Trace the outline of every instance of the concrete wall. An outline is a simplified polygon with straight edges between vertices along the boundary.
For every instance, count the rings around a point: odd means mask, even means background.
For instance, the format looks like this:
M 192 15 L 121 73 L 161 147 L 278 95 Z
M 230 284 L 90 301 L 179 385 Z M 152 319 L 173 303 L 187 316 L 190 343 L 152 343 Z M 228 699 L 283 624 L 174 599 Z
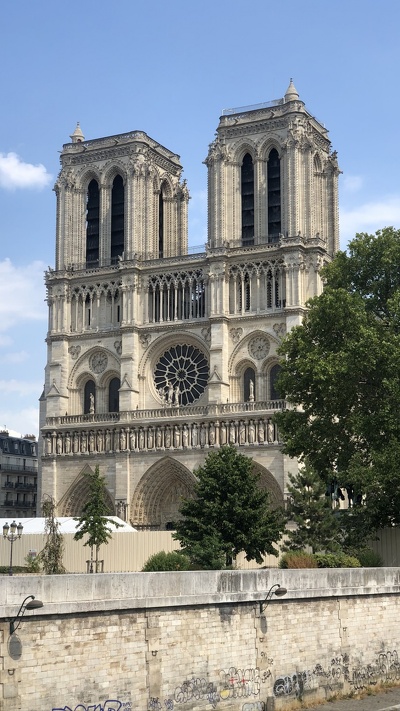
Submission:
M 0 708 L 9 711 L 192 711 L 266 711 L 295 708 L 299 699 L 315 700 L 338 691 L 358 690 L 370 684 L 400 679 L 398 652 L 400 648 L 400 570 L 396 568 L 337 570 L 275 570 L 186 573 L 121 574 L 5 577 L 1 579 L 0 614 Z M 44 608 L 26 613 L 20 628 L 10 640 L 7 619 L 15 615 L 22 600 L 31 593 L 44 602 Z M 274 599 L 260 615 L 259 602 L 275 582 L 289 589 L 285 598 Z

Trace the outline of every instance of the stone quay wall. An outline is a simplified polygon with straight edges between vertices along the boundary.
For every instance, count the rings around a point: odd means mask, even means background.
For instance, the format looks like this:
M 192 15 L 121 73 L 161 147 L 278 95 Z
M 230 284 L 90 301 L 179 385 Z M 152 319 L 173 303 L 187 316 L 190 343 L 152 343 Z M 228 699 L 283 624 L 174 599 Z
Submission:
M 9 711 L 217 711 L 275 711 L 299 707 L 301 700 L 317 701 L 336 693 L 356 692 L 379 683 L 400 681 L 400 568 L 331 570 L 268 570 L 42 576 L 4 576 L 0 581 L 0 708 Z M 17 614 L 20 604 L 30 594 L 43 601 L 43 608 L 26 612 L 19 629 L 10 637 L 10 619 Z M 260 604 L 275 583 L 287 588 L 286 596 L 274 599 L 260 612 Z

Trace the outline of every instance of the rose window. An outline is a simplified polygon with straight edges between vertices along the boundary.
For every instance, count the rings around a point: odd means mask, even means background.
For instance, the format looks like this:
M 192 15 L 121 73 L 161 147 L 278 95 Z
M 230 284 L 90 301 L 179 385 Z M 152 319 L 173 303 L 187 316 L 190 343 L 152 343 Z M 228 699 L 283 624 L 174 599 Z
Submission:
M 209 367 L 207 359 L 200 350 L 191 345 L 181 344 L 172 347 L 161 356 L 156 366 L 154 374 L 154 382 L 161 400 L 175 406 L 179 405 L 184 406 L 192 403 L 201 397 L 205 390 L 209 375 Z

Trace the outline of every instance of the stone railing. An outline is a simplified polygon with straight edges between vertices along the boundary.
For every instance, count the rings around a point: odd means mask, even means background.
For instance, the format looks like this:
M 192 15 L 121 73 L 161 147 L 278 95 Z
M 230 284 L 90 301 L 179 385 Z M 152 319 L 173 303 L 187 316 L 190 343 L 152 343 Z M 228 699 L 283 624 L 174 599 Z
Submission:
M 168 405 L 155 409 L 149 409 L 104 413 L 59 416 L 46 418 L 46 427 L 68 426 L 82 424 L 90 425 L 100 423 L 127 422 L 141 420 L 148 420 L 152 422 L 157 419 L 198 417 L 214 417 L 227 414 L 248 413 L 261 413 L 279 411 L 286 408 L 286 402 L 282 400 L 271 400 L 267 401 L 248 402 L 201 405 L 193 405 L 178 407 Z
M 269 416 L 248 412 L 235 418 L 228 418 L 187 423 L 187 417 L 184 422 L 171 418 L 167 424 L 150 424 L 122 426 L 98 428 L 94 421 L 91 427 L 77 430 L 73 428 L 62 432 L 51 431 L 44 435 L 44 456 L 122 452 L 132 452 L 182 450 L 212 448 L 230 444 L 238 446 L 270 446 L 278 443 L 280 438 L 277 427 Z

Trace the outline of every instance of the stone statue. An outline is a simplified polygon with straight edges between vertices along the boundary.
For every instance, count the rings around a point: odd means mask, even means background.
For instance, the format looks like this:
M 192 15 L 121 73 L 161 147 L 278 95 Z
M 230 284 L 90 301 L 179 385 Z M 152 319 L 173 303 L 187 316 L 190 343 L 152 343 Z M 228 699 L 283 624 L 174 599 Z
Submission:
M 89 452 L 92 453 L 94 452 L 95 448 L 95 441 L 94 432 L 92 431 L 90 431 L 89 436 Z
M 106 430 L 105 441 L 105 448 L 108 453 L 111 449 L 111 434 L 109 429 Z
M 254 421 L 252 420 L 250 420 L 248 427 L 248 443 L 250 444 L 254 444 L 255 440 L 255 428 Z
M 168 384 L 168 403 L 172 405 L 173 403 L 174 393 L 174 389 L 173 385 L 171 381 L 169 381 Z
M 186 424 L 183 426 L 182 437 L 182 444 L 184 448 L 187 448 L 189 443 L 189 434 L 188 427 Z
M 154 446 L 154 431 L 152 426 L 149 426 L 147 436 L 147 443 L 148 449 L 152 449 Z
M 127 445 L 126 434 L 124 428 L 122 428 L 120 432 L 120 450 L 122 451 L 126 450 L 126 443 Z
M 274 442 L 274 425 L 271 419 L 270 421 L 269 419 L 267 427 L 268 439 L 269 444 Z
M 95 412 L 95 399 L 93 393 L 90 393 L 89 398 L 90 403 L 89 408 L 89 414 L 93 415 Z
M 259 444 L 263 444 L 265 440 L 265 433 L 263 421 L 260 419 L 258 423 L 258 440 Z
M 236 432 L 235 423 L 232 421 L 229 426 L 229 443 L 231 444 L 235 444 L 236 442 Z
M 56 448 L 57 454 L 61 454 L 62 452 L 62 438 L 61 434 L 58 434 L 56 442 Z
M 226 426 L 224 422 L 222 422 L 220 428 L 220 442 L 221 446 L 222 446 L 226 445 L 227 441 L 227 433 Z
M 198 445 L 198 428 L 196 423 L 194 423 L 192 427 L 192 445 L 193 447 L 197 447 Z
M 169 449 L 171 446 L 171 433 L 170 428 L 168 425 L 165 429 L 165 448 Z
M 243 420 L 241 420 L 239 424 L 239 445 L 244 445 L 246 442 L 246 429 L 245 424 Z
M 73 436 L 73 451 L 74 453 L 78 453 L 79 449 L 79 436 L 77 432 L 75 432 Z
M 216 438 L 215 427 L 214 423 L 210 423 L 209 428 L 209 442 L 210 446 L 214 446 L 216 441 Z
M 163 387 L 161 385 L 158 389 L 158 394 L 160 399 L 163 404 L 165 404 L 165 392 Z
M 175 425 L 174 428 L 174 446 L 175 448 L 179 448 L 180 446 L 180 429 L 178 425 Z
M 129 440 L 130 450 L 133 451 L 135 450 L 136 446 L 136 434 L 135 430 L 131 429 L 129 435 Z
M 162 447 L 162 431 L 160 426 L 158 426 L 156 430 L 156 448 L 159 449 Z
M 102 429 L 97 432 L 97 450 L 98 452 L 102 452 L 104 447 L 104 437 Z
M 145 445 L 145 441 L 144 432 L 142 428 L 140 428 L 139 431 L 139 449 L 142 450 L 143 450 Z
M 81 448 L 81 453 L 86 453 L 87 449 L 87 439 L 86 432 L 82 432 L 81 437 L 81 445 L 80 450 Z
M 204 423 L 201 425 L 200 432 L 200 443 L 201 447 L 204 447 L 207 443 L 207 431 L 206 426 Z
M 174 395 L 173 393 L 174 399 L 174 405 L 178 407 L 179 407 L 179 400 L 180 390 L 179 385 L 178 383 L 174 389 Z
M 252 379 L 250 379 L 249 384 L 249 400 L 250 402 L 254 402 L 254 383 Z
M 52 439 L 50 434 L 48 434 L 46 438 L 46 454 L 50 455 L 52 452 Z
M 68 454 L 71 452 L 71 439 L 70 434 L 68 431 L 65 436 L 65 453 Z

